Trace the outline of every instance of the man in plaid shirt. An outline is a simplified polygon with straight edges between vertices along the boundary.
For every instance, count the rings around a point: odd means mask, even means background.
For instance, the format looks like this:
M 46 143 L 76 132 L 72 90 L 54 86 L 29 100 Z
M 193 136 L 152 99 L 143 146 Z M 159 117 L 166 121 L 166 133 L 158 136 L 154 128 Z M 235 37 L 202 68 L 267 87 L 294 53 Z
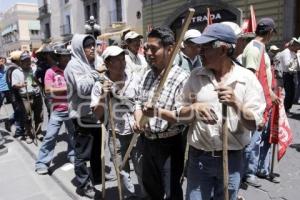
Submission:
M 136 103 L 135 119 L 136 121 L 134 127 L 136 131 L 143 131 L 142 139 L 144 144 L 143 155 L 143 164 L 142 171 L 143 183 L 146 191 L 151 199 L 183 199 L 183 195 L 180 180 L 183 169 L 184 151 L 181 133 L 184 127 L 178 124 L 174 119 L 177 105 L 176 98 L 181 93 L 183 86 L 189 75 L 183 69 L 176 65 L 172 67 L 163 88 L 159 98 L 154 105 L 146 104 L 153 96 L 163 75 L 164 70 L 167 66 L 171 56 L 175 41 L 173 33 L 169 28 L 160 27 L 152 30 L 148 35 L 147 42 L 145 46 L 145 53 L 147 61 L 151 68 L 144 76 L 140 85 L 138 99 Z M 145 127 L 140 127 L 140 121 L 143 114 L 149 117 L 149 121 Z M 162 119 L 167 119 L 167 121 Z

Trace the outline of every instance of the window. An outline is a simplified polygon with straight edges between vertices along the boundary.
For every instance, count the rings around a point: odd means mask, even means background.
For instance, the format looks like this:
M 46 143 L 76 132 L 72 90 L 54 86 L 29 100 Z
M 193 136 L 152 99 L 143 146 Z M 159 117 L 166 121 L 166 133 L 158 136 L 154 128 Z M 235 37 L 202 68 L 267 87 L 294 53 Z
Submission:
M 90 5 L 88 5 L 85 7 L 86 13 L 85 11 L 86 16 L 86 20 L 90 20 L 89 19 L 91 15 Z
M 45 38 L 50 38 L 51 36 L 50 26 L 49 23 L 46 23 L 45 26 Z
M 98 6 L 96 2 L 94 3 L 93 4 L 93 15 L 96 21 L 98 22 Z
M 67 34 L 71 34 L 71 26 L 70 15 L 67 15 L 66 18 L 66 32 Z
M 116 11 L 117 21 L 122 21 L 122 5 L 121 0 L 116 0 Z

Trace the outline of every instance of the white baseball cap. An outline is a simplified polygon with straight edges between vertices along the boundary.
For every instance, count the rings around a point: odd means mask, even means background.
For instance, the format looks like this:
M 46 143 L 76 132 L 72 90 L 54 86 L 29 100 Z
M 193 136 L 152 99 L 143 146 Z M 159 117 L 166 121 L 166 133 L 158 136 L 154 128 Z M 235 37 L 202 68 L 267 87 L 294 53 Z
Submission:
M 275 51 L 277 51 L 281 48 L 279 48 L 275 45 L 271 45 L 270 48 L 270 50 Z
M 133 39 L 138 38 L 138 37 L 143 38 L 143 36 L 134 31 L 131 31 L 127 33 L 124 37 L 124 39 L 125 41 L 129 39 Z
M 239 37 L 240 35 L 241 37 L 242 31 L 242 30 L 239 25 L 233 22 L 227 21 L 225 21 L 220 23 L 227 25 L 231 28 L 232 28 L 233 32 L 234 30 L 235 35 Z
M 121 48 L 117 46 L 110 46 L 106 48 L 102 54 L 103 60 L 106 60 L 108 57 L 113 56 L 111 57 L 117 56 L 122 53 L 125 53 L 124 49 Z
M 191 29 L 187 31 L 186 32 L 184 36 L 183 41 L 187 41 L 186 40 L 194 38 L 199 37 L 201 36 L 201 32 L 195 29 Z

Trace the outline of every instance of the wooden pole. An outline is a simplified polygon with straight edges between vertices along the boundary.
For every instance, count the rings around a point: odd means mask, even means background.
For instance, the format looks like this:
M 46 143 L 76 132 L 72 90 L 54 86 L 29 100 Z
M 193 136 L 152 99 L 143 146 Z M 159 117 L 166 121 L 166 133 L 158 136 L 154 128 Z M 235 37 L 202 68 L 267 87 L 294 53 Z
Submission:
M 122 190 L 121 186 L 120 171 L 119 166 L 117 162 L 116 155 L 117 154 L 116 147 L 116 138 L 115 127 L 114 118 L 114 114 L 112 110 L 112 102 L 110 94 L 109 93 L 107 97 L 108 99 L 109 107 L 109 111 L 110 123 L 112 132 L 113 142 L 114 153 L 113 157 L 113 161 L 115 168 L 117 179 L 118 184 L 119 200 L 122 200 Z
M 273 143 L 272 146 L 272 153 L 271 164 L 270 177 L 271 179 L 274 178 L 275 175 L 274 174 L 275 158 L 276 148 L 276 144 Z
M 37 147 L 37 139 L 35 129 L 35 127 L 33 113 L 31 108 L 31 104 L 28 91 L 27 84 L 25 81 L 26 85 L 25 87 L 26 91 L 26 97 L 27 99 L 29 112 L 31 125 L 31 132 L 33 133 L 31 133 L 34 138 L 33 137 L 33 142 Z M 26 106 L 24 103 L 24 105 L 26 111 Z
M 120 167 L 120 170 L 122 170 L 125 166 L 132 150 L 137 141 L 137 140 L 140 135 L 141 134 L 135 133 L 134 133 L 130 143 L 123 159 L 122 163 Z
M 229 200 L 228 183 L 228 133 L 227 114 L 227 105 L 223 104 L 222 105 L 222 134 L 223 144 L 222 142 L 223 150 L 222 148 L 223 152 L 223 186 L 224 196 L 224 200 Z
M 105 136 L 106 130 L 105 132 L 105 127 L 102 123 L 101 125 L 101 170 L 102 178 L 101 176 L 102 180 L 102 199 L 105 199 Z

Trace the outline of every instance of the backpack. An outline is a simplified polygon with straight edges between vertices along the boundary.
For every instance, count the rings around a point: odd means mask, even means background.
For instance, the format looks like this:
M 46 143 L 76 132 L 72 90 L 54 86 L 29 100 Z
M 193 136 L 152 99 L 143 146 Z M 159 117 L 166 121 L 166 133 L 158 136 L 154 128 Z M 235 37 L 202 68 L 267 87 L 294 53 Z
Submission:
M 10 94 L 12 102 L 16 102 L 18 100 L 22 100 L 20 93 L 19 93 L 18 89 L 13 88 L 12 85 L 12 74 L 14 70 L 18 68 L 18 66 L 17 65 L 13 63 L 9 63 L 8 65 L 7 63 L 8 70 L 7 68 L 6 75 L 6 80 L 9 90 L 11 91 Z

